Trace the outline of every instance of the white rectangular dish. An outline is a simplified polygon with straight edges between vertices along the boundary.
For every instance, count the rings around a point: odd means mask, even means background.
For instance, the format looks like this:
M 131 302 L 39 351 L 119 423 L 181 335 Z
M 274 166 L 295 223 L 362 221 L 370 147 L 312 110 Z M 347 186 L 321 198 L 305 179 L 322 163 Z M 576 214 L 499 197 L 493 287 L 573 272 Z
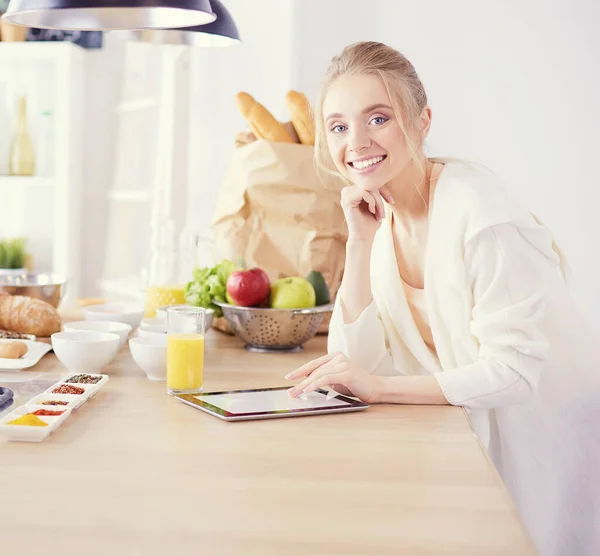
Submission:
M 39 419 L 47 424 L 47 426 L 8 425 L 8 423 L 28 413 L 31 413 L 39 409 L 48 409 L 48 407 L 42 406 L 36 406 L 28 404 L 17 408 L 0 420 L 0 433 L 12 441 L 39 442 L 47 438 L 49 434 L 57 429 L 71 413 L 72 408 L 62 408 L 58 411 L 63 411 L 62 415 L 58 416 L 38 416 Z
M 67 385 L 61 381 L 54 384 L 43 393 L 49 395 L 54 395 L 57 393 L 63 393 L 61 392 L 52 392 L 56 389 L 65 386 L 71 386 L 84 389 L 84 393 L 80 394 L 69 394 L 77 397 L 80 401 L 72 409 L 77 409 L 84 403 L 96 394 L 99 389 L 96 385 L 84 384 L 73 384 Z
M 0 370 L 18 371 L 27 368 L 31 367 L 38 363 L 42 357 L 52 349 L 51 345 L 47 343 L 29 340 L 16 340 L 27 344 L 28 350 L 26 354 L 19 359 L 0 358 Z M 0 343 L 14 342 L 15 340 L 0 339 Z
M 109 379 L 109 376 L 105 374 L 89 373 L 71 373 L 58 382 L 66 384 L 71 384 L 75 386 L 94 386 L 98 389 L 102 387 Z M 95 380 L 98 382 L 85 382 L 85 377 L 91 377 Z M 84 380 L 83 383 L 79 381 Z
M 56 409 L 67 408 L 76 409 L 82 404 L 81 396 L 69 394 L 54 394 L 42 393 L 32 398 L 28 403 L 30 405 L 37 405 L 49 409 Z M 67 403 L 65 405 L 43 404 L 47 401 L 58 401 Z

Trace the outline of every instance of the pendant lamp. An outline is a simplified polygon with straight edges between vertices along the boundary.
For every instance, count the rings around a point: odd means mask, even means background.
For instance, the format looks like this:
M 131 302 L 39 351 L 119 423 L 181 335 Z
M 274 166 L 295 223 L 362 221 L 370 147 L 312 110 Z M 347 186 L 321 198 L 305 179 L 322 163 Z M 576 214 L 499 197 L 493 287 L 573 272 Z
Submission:
M 212 11 L 209 0 L 11 0 L 4 18 L 11 23 L 35 28 L 67 30 L 109 30 L 177 28 L 204 25 L 215 21 L 216 17 Z
M 156 44 L 167 44 L 216 47 L 235 45 L 241 42 L 239 32 L 231 14 L 220 0 L 210 0 L 211 8 L 216 17 L 214 22 L 204 25 L 176 29 L 142 30 L 129 33 L 116 32 L 119 37 L 131 40 Z

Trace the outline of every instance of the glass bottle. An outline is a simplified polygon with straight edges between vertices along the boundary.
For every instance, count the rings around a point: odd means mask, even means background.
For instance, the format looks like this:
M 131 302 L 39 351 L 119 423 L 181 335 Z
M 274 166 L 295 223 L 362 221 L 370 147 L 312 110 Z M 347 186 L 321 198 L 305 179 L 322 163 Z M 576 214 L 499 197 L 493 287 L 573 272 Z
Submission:
M 36 151 L 36 176 L 49 177 L 53 176 L 53 164 L 54 156 L 53 147 L 54 143 L 53 138 L 52 112 L 44 109 L 41 113 L 38 125 L 35 149 Z
M 8 101 L 8 89 L 7 84 L 2 82 L 0 77 L 0 176 L 7 175 L 9 174 L 9 159 L 11 139 L 12 139 L 8 124 L 9 120 Z
M 27 126 L 27 109 L 26 96 L 21 96 L 18 102 L 17 123 L 17 130 L 12 140 L 10 152 L 10 174 L 16 176 L 33 176 L 35 173 L 35 157 L 33 143 L 29 134 Z
M 178 271 L 179 265 L 177 248 L 174 235 L 174 222 L 168 218 L 161 218 L 154 232 L 151 248 L 151 258 L 149 267 L 148 282 L 146 290 L 146 296 L 144 316 L 148 318 L 156 317 L 156 309 L 172 305 L 185 304 L 184 288 L 185 284 L 179 280 Z

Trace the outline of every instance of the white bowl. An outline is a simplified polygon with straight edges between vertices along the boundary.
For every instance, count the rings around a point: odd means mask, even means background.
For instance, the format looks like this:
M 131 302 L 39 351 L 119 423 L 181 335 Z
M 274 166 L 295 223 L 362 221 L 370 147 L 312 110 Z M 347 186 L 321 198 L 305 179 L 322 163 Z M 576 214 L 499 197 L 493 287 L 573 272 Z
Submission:
M 64 324 L 64 331 L 89 331 L 106 332 L 118 334 L 120 338 L 119 348 L 125 344 L 132 329 L 131 325 L 119 322 L 107 321 L 78 321 Z
M 51 338 L 53 349 L 57 357 L 71 372 L 86 373 L 98 373 L 112 361 L 118 351 L 120 340 L 120 336 L 114 333 L 86 331 L 66 331 L 53 334 Z
M 82 309 L 85 320 L 96 321 L 114 321 L 129 324 L 134 330 L 138 327 L 143 317 L 144 310 L 137 306 L 118 303 L 109 303 L 107 304 L 91 305 Z
M 141 326 L 145 326 L 160 325 L 166 326 L 166 318 L 158 317 L 154 317 L 152 318 L 144 318 L 141 322 Z
M 160 335 L 166 335 L 167 331 L 166 324 L 158 324 L 156 325 L 148 325 L 144 326 L 144 325 L 140 326 L 138 330 L 138 334 L 140 337 L 144 337 Z
M 129 339 L 129 344 L 132 357 L 137 364 L 146 374 L 149 379 L 155 381 L 166 381 L 167 359 L 167 335 L 161 335 L 155 334 L 151 336 L 140 336 Z

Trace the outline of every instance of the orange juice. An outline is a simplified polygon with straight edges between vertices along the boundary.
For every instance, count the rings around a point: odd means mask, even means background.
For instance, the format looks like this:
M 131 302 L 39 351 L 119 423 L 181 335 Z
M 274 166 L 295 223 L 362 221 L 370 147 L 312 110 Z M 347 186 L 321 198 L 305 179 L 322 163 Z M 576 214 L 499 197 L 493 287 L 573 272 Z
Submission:
M 186 391 L 197 392 L 201 391 L 203 382 L 204 352 L 204 337 L 199 334 L 183 334 L 168 334 L 167 343 L 167 389 L 171 392 L 177 392 L 181 393 Z
M 144 316 L 147 318 L 151 318 L 156 316 L 156 310 L 161 307 L 178 304 L 185 304 L 184 286 L 172 285 L 165 285 L 161 286 L 151 286 L 147 288 L 145 308 Z

